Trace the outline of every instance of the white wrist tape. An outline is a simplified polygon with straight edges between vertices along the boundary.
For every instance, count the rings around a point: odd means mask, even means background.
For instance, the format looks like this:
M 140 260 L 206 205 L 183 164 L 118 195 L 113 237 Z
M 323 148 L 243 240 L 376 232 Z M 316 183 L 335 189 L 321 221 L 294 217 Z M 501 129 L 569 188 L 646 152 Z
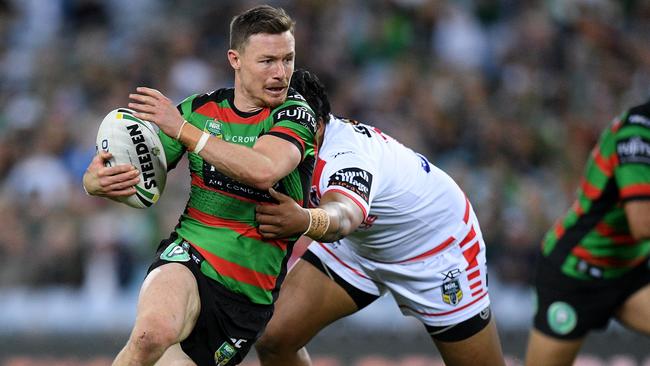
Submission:
M 210 136 L 210 134 L 206 132 L 203 132 L 197 143 L 197 144 L 194 150 L 192 151 L 196 154 L 200 154 L 199 153 L 205 146 Z

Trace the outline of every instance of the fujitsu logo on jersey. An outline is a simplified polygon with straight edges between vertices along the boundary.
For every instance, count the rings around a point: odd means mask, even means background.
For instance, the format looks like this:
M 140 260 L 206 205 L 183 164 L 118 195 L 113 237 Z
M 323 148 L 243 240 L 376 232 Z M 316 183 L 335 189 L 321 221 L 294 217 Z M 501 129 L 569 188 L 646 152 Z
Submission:
M 357 194 L 367 202 L 369 201 L 370 190 L 372 183 L 372 174 L 360 168 L 345 168 L 338 171 L 331 175 L 328 182 L 328 186 L 336 185 L 347 189 Z
M 616 148 L 620 163 L 641 163 L 650 164 L 650 142 L 637 136 L 617 142 Z
M 275 120 L 288 120 L 304 125 L 307 121 L 311 128 L 315 130 L 316 124 L 316 120 L 310 111 L 306 107 L 300 106 L 291 106 L 281 110 L 275 114 Z

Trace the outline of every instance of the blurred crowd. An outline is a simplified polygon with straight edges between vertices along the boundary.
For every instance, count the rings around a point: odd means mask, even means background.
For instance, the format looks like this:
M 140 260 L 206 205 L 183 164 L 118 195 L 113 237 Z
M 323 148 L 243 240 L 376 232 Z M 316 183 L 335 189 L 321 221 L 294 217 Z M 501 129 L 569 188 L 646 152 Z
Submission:
M 585 161 L 602 128 L 627 107 L 644 101 L 650 94 L 650 1 L 562 0 L 374 0 L 266 1 L 284 8 L 296 20 L 297 66 L 316 71 L 329 89 L 334 113 L 374 125 L 421 153 L 450 174 L 466 192 L 478 213 L 487 246 L 491 275 L 507 285 L 524 286 L 530 281 L 530 269 L 545 231 L 570 206 Z M 154 207 L 143 211 L 86 195 L 79 182 L 95 151 L 95 134 L 104 114 L 128 102 L 128 94 L 141 84 L 156 88 L 178 103 L 186 96 L 232 85 L 233 73 L 226 60 L 230 17 L 260 1 L 210 0 L 0 0 L 0 285 L 0 289 L 65 287 L 120 291 L 138 284 L 159 240 L 169 234 L 186 202 L 189 183 L 184 163 L 171 173 L 161 201 Z

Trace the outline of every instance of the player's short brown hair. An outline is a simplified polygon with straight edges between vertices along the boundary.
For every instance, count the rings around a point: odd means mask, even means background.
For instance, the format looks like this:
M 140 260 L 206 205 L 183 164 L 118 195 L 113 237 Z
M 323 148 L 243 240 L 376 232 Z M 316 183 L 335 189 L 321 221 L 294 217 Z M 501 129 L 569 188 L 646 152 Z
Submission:
M 245 46 L 250 36 L 261 33 L 272 34 L 280 34 L 289 31 L 293 34 L 295 22 L 287 14 L 282 8 L 277 8 L 267 5 L 261 5 L 250 9 L 234 17 L 230 24 L 230 49 L 241 51 Z

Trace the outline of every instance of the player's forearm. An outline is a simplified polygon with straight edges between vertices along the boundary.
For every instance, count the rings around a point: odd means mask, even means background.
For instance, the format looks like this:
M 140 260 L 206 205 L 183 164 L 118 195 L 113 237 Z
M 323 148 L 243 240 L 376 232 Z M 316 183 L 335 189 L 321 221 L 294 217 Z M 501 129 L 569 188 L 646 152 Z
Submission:
M 187 147 L 188 151 L 196 152 L 207 162 L 223 173 L 234 179 L 257 189 L 266 190 L 272 187 L 279 178 L 275 172 L 273 162 L 266 156 L 249 147 L 226 142 L 222 140 L 208 135 L 204 136 L 202 131 L 195 127 L 190 125 L 183 128 L 183 133 L 179 136 L 179 140 Z
M 353 218 L 354 214 L 346 205 L 338 202 L 329 202 L 316 209 L 310 209 L 310 224 L 306 234 L 313 239 L 322 242 L 334 242 L 352 233 L 356 228 Z

